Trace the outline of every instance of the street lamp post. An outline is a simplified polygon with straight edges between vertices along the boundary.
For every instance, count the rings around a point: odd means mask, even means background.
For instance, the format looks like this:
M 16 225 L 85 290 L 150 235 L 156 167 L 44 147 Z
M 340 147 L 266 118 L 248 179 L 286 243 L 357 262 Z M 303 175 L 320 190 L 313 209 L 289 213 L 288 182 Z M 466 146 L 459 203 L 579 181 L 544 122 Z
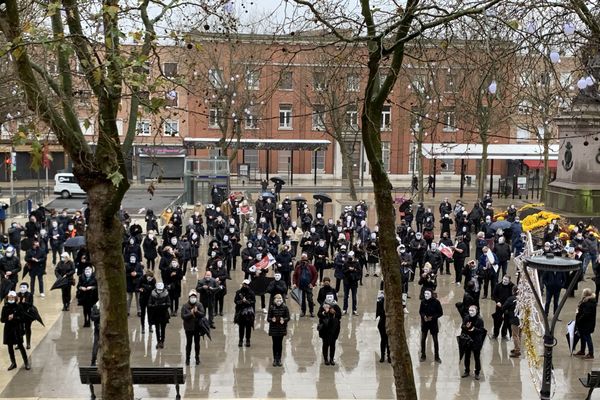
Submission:
M 560 301 L 557 309 L 550 322 L 548 317 L 544 311 L 543 303 L 537 290 L 533 290 L 534 297 L 543 317 L 544 327 L 544 360 L 542 378 L 540 393 L 540 399 L 545 400 L 551 399 L 552 356 L 553 348 L 557 344 L 554 334 L 554 329 L 560 313 L 570 293 L 571 293 L 581 274 L 581 262 L 576 260 L 560 257 L 555 257 L 551 252 L 540 256 L 526 257 L 524 260 L 525 266 L 523 269 L 524 274 L 530 286 L 534 287 L 528 268 L 539 271 L 558 272 L 568 273 L 569 272 L 577 271 L 570 284 L 566 292 Z

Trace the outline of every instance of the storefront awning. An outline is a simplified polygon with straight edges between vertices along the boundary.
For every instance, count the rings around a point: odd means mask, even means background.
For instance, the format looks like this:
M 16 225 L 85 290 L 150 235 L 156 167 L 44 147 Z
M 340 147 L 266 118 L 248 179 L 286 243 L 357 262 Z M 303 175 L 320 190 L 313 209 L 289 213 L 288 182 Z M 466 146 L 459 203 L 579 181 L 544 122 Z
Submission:
M 524 160 L 524 164 L 530 169 L 542 169 L 544 168 L 544 164 L 543 160 Z M 548 165 L 550 169 L 556 169 L 558 161 L 556 160 L 548 160 Z
M 483 146 L 479 144 L 434 143 L 423 144 L 422 155 L 428 158 L 474 159 L 475 160 L 481 159 Z M 543 146 L 536 144 L 489 144 L 487 159 L 524 160 L 533 160 L 540 161 L 543 157 Z M 558 160 L 559 144 L 552 144 L 549 148 L 549 160 Z
M 288 139 L 240 139 L 240 149 L 276 150 L 307 150 L 311 151 L 320 150 L 326 150 L 331 143 L 329 140 Z M 220 138 L 184 138 L 184 146 L 189 148 L 202 149 L 213 148 L 217 147 Z M 234 142 L 230 145 L 233 146 Z

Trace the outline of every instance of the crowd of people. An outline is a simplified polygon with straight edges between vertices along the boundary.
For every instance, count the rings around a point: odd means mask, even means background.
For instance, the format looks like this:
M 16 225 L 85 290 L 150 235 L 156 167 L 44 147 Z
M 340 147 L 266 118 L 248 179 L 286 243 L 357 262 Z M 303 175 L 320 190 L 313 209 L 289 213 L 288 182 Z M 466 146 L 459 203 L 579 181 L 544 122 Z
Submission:
M 186 336 L 185 361 L 189 366 L 193 344 L 195 365 L 200 364 L 200 338 L 215 329 L 214 319 L 223 315 L 225 302 L 231 301 L 235 306 L 234 322 L 239 328 L 239 347 L 251 347 L 252 332 L 256 319 L 261 313 L 269 325 L 268 334 L 272 339 L 273 367 L 282 366 L 283 341 L 290 318 L 290 298 L 300 303 L 301 317 L 316 318 L 314 325 L 321 340 L 324 365 L 335 365 L 336 342 L 340 334 L 341 319 L 349 314 L 359 315 L 358 293 L 366 277 L 380 278 L 379 232 L 366 201 L 344 206 L 338 218 L 324 218 L 325 199 L 319 198 L 312 204 L 300 196 L 294 198 L 265 192 L 252 202 L 240 195 L 232 194 L 205 206 L 198 204 L 192 210 L 168 209 L 159 216 L 147 209 L 144 221 L 132 220 L 123 209 L 118 213 L 124 228 L 122 252 L 124 256 L 128 314 L 133 306 L 143 334 L 155 333 L 157 350 L 165 348 L 167 324 L 179 316 Z M 513 204 L 506 211 L 506 220 L 495 220 L 492 197 L 487 195 L 469 210 L 459 199 L 453 205 L 445 198 L 435 212 L 422 203 L 402 205 L 396 231 L 401 272 L 403 277 L 402 302 L 406 314 L 411 288 L 418 284 L 419 313 L 421 320 L 420 361 L 427 360 L 427 338 L 431 335 L 435 362 L 442 363 L 438 342 L 439 319 L 452 310 L 444 310 L 437 296 L 438 276 L 454 274 L 454 284 L 464 288 L 463 300 L 455 305 L 462 322 L 458 343 L 465 360 L 463 378 L 471 375 L 471 357 L 474 361 L 474 378 L 479 379 L 481 369 L 480 352 L 488 335 L 479 301 L 489 298 L 495 302 L 490 340 L 512 338 L 514 347 L 509 356 L 521 357 L 519 319 L 515 312 L 517 288 L 508 267 L 509 260 L 523 252 L 526 240 L 517 210 Z M 30 216 L 24 227 L 14 222 L 0 239 L 2 287 L 8 290 L 0 321 L 5 324 L 4 337 L 12 363 L 9 370 L 16 368 L 14 346 L 20 350 L 26 369 L 30 367 L 26 352 L 30 345 L 32 314 L 25 311 L 33 305 L 37 282 L 40 297 L 44 297 L 43 277 L 50 257 L 57 281 L 62 280 L 62 311 L 69 311 L 73 285 L 78 305 L 83 309 L 83 327 L 94 325 L 95 335 L 92 365 L 97 361 L 99 313 L 97 284 L 93 263 L 84 245 L 69 247 L 69 240 L 85 234 L 90 210 L 77 211 L 74 215 L 45 209 L 41 204 Z M 581 260 L 583 273 L 590 264 L 597 273 L 598 241 L 582 222 L 567 238 L 561 233 L 556 220 L 545 228 L 538 246 L 548 252 Z M 590 360 L 594 357 L 591 335 L 595 326 L 596 292 L 585 288 L 576 321 L 582 346 L 577 355 Z M 546 313 L 574 277 L 557 272 L 541 275 L 546 297 Z M 376 306 L 377 327 L 380 334 L 380 362 L 391 362 L 384 307 L 385 298 L 381 281 Z M 242 285 L 228 298 L 228 283 L 234 274 L 243 275 Z M 182 282 L 197 276 L 195 288 L 182 294 Z M 30 283 L 18 281 L 22 268 L 30 275 Z M 207 260 L 205 265 L 198 265 L 199 258 Z

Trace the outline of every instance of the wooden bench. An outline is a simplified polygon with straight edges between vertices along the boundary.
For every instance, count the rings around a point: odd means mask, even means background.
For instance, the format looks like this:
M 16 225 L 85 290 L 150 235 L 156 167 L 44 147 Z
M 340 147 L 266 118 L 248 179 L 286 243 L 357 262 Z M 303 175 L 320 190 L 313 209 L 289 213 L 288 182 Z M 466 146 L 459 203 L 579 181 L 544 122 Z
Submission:
M 592 371 L 588 373 L 587 378 L 579 378 L 579 380 L 582 384 L 584 387 L 589 388 L 589 391 L 586 400 L 590 400 L 593 392 L 596 388 L 600 387 L 600 370 L 595 370 L 597 371 Z
M 185 383 L 185 375 L 182 367 L 138 367 L 131 368 L 132 380 L 132 384 L 147 385 L 161 384 L 165 385 L 174 384 L 176 389 L 176 395 L 175 399 L 179 400 L 181 398 L 179 390 L 179 385 Z M 89 385 L 92 400 L 96 399 L 93 386 L 101 384 L 101 376 L 96 366 L 90 367 L 79 367 L 81 384 Z

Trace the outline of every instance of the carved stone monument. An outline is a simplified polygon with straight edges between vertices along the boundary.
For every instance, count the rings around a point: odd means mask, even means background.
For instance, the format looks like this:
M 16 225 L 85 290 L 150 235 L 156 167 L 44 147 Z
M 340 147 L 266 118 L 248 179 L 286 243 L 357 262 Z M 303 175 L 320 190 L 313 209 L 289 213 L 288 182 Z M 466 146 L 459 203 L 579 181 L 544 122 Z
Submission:
M 600 94 L 598 90 L 598 83 L 600 76 L 600 56 L 596 55 L 587 65 L 593 79 L 593 84 L 581 90 L 578 96 L 574 99 L 572 109 L 564 113 L 555 120 L 558 130 L 559 146 L 560 146 L 556 180 L 550 184 L 546 197 L 546 206 L 575 215 L 600 216 Z

